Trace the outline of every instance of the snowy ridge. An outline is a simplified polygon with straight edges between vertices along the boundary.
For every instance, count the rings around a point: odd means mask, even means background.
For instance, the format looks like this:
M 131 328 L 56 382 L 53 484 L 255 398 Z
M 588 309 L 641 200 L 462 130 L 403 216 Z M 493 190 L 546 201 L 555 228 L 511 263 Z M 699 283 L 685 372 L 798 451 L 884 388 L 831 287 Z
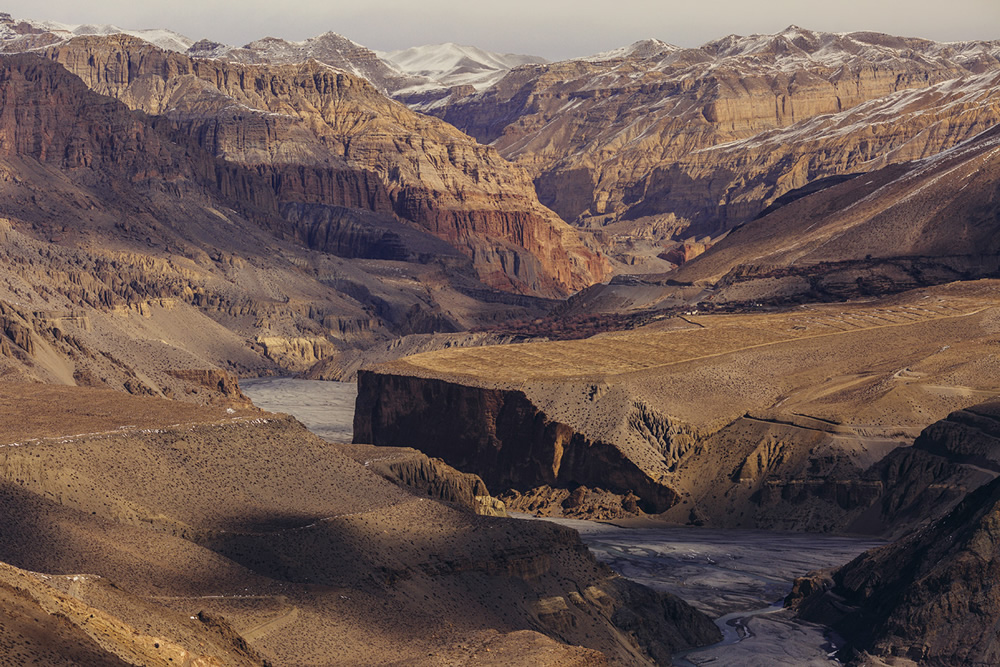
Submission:
M 424 83 L 380 60 L 373 51 L 335 32 L 327 32 L 318 36 L 297 42 L 271 37 L 262 38 L 239 47 L 203 40 L 193 45 L 187 52 L 192 57 L 212 58 L 249 63 L 294 64 L 313 60 L 367 80 L 382 92 L 387 92 L 418 83 Z
M 573 59 L 590 62 L 602 62 L 626 58 L 648 59 L 673 53 L 684 50 L 680 47 L 674 46 L 656 39 L 648 39 L 638 41 L 628 46 L 618 48 L 585 57 Z
M 185 52 L 195 42 L 179 33 L 164 29 L 154 29 L 134 30 L 126 29 L 110 24 L 66 24 L 53 21 L 18 20 L 16 22 L 7 15 L 6 20 L 0 14 L 0 40 L 7 41 L 26 36 L 49 33 L 55 38 L 51 43 L 67 40 L 77 36 L 125 34 L 147 41 L 162 49 L 179 52 Z
M 834 69 L 860 60 L 874 63 L 923 57 L 938 60 L 949 60 L 960 65 L 969 64 L 981 58 L 1000 59 L 1000 41 L 940 43 L 922 39 L 901 37 L 872 32 L 832 33 L 810 31 L 793 25 L 778 33 L 767 35 L 756 34 L 745 37 L 732 35 L 705 44 L 699 49 L 712 55 L 719 62 L 734 59 L 773 59 L 776 65 L 780 62 L 782 71 L 792 71 L 799 68 L 818 65 Z
M 719 144 L 696 151 L 703 152 L 720 150 L 735 152 L 764 149 L 768 146 L 780 146 L 807 140 L 816 142 L 835 141 L 876 124 L 887 125 L 903 123 L 908 115 L 927 115 L 944 119 L 956 117 L 965 109 L 973 109 L 991 104 L 1000 105 L 1000 70 L 950 80 L 924 88 L 901 90 L 881 98 L 868 101 L 839 113 L 819 115 L 783 128 L 768 130 L 746 139 Z
M 478 90 L 484 90 L 498 81 L 511 69 L 521 65 L 546 63 L 546 59 L 528 55 L 495 53 L 474 47 L 448 43 L 412 47 L 407 49 L 387 52 L 376 52 L 380 59 L 401 72 L 426 79 L 423 83 L 397 92 L 406 93 L 465 85 L 469 85 Z

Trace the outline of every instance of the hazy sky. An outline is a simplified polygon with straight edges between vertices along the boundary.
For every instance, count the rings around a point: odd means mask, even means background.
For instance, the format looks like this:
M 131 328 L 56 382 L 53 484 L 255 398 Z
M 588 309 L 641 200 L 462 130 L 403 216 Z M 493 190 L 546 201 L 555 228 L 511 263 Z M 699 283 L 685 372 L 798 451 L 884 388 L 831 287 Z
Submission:
M 729 34 L 774 33 L 792 24 L 811 29 L 835 32 L 869 30 L 948 41 L 972 39 L 1000 39 L 1000 0 L 832 0 L 818 3 L 795 0 L 683 0 L 487 0 L 244 0 L 240 2 L 217 2 L 210 0 L 173 0 L 169 3 L 145 3 L 134 0 L 15 0 L 2 7 L 16 18 L 48 19 L 71 23 L 113 23 L 126 28 L 169 28 L 194 39 L 206 38 L 237 45 L 268 35 L 297 41 L 328 31 L 335 31 L 373 49 L 390 50 L 427 43 L 452 42 L 475 45 L 495 51 L 528 53 L 553 59 L 588 55 L 646 38 L 655 38 L 682 46 L 695 46 Z

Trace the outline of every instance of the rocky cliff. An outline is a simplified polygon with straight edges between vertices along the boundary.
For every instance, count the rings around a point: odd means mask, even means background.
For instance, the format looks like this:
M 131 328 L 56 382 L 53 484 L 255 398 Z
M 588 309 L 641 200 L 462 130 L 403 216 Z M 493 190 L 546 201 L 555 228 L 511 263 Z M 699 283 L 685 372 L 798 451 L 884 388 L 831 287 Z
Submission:
M 354 426 L 354 442 L 386 446 L 411 446 L 431 456 L 438 457 L 461 470 L 478 474 L 490 488 L 525 491 L 541 486 L 562 487 L 598 486 L 624 496 L 634 492 L 638 498 L 638 506 L 648 513 L 663 512 L 678 502 L 678 494 L 625 456 L 613 445 L 593 440 L 569 426 L 547 417 L 522 392 L 486 389 L 435 380 L 361 371 L 358 375 L 358 395 Z
M 942 513 L 996 474 L 985 453 L 963 452 L 959 444 L 937 445 L 932 432 L 913 440 L 926 424 L 998 391 L 1000 379 L 980 351 L 996 333 L 994 280 L 903 294 L 891 302 L 798 308 L 794 311 L 737 315 L 690 315 L 656 322 L 633 332 L 610 333 L 588 339 L 430 352 L 379 365 L 360 375 L 354 435 L 357 442 L 413 446 L 464 471 L 476 473 L 514 509 L 545 514 L 606 517 L 656 513 L 668 520 L 712 525 L 895 535 Z
M 877 297 L 921 287 L 998 275 L 996 220 L 999 212 L 995 193 L 1000 182 L 1000 130 L 995 126 L 939 154 L 862 173 L 817 181 L 778 198 L 761 215 L 733 230 L 709 249 L 666 275 L 618 278 L 605 285 L 597 285 L 571 298 L 562 312 L 579 316 L 630 311 L 647 318 L 679 311 L 756 308 L 814 301 L 839 301 Z
M 918 286 L 995 275 L 1000 268 L 992 257 L 1000 244 L 995 225 L 999 210 L 995 194 L 1000 178 L 1000 131 L 995 126 L 941 154 L 876 170 L 803 196 L 733 231 L 725 240 L 675 274 L 676 281 L 715 285 L 712 301 L 831 299 L 883 294 Z
M 868 552 L 834 572 L 830 578 L 814 577 L 813 595 L 797 602 L 800 615 L 834 624 L 851 642 L 841 655 L 856 664 L 935 664 L 946 665 L 993 664 L 1000 658 L 1000 641 L 996 629 L 1000 611 L 1000 602 L 991 583 L 996 577 L 999 549 L 995 530 L 1000 513 L 1000 481 L 994 481 L 969 494 L 955 509 L 942 519 L 889 546 Z M 997 457 L 997 404 L 989 403 L 955 415 L 930 427 L 924 435 L 938 446 L 949 446 L 986 463 Z M 803 580 L 800 590 L 808 588 Z
M 668 224 L 676 241 L 695 234 L 716 236 L 752 218 L 777 196 L 815 179 L 934 154 L 983 131 L 1000 120 L 996 82 L 1000 51 L 997 42 L 944 44 L 872 33 L 830 34 L 791 27 L 773 35 L 731 36 L 694 49 L 681 49 L 653 41 L 590 58 L 517 68 L 488 90 L 429 109 L 530 171 L 542 202 L 571 222 L 596 227 L 628 219 L 634 225 Z M 633 267 L 627 271 L 665 270 L 665 265 L 649 261 L 649 268 Z
M 168 371 L 199 372 L 214 368 L 237 374 L 295 372 L 341 352 L 383 343 L 398 334 L 468 328 L 482 323 L 541 312 L 550 302 L 504 294 L 489 302 L 478 297 L 495 294 L 478 280 L 468 258 L 441 240 L 392 216 L 352 208 L 279 201 L 292 179 L 279 179 L 215 157 L 170 123 L 128 110 L 121 102 L 94 93 L 58 64 L 26 53 L 0 59 L 0 191 L 3 195 L 0 211 L 0 299 L 4 313 L 0 366 L 17 377 L 69 384 L 98 385 L 199 400 L 208 396 L 207 388 Z
M 480 145 L 448 124 L 416 114 L 382 96 L 368 82 L 315 61 L 286 65 L 250 65 L 187 57 L 162 51 L 143 41 L 120 36 L 84 37 L 50 48 L 46 53 L 101 94 L 118 98 L 134 109 L 165 116 L 206 149 L 229 162 L 251 167 L 272 182 L 280 201 L 362 208 L 412 221 L 468 254 L 485 283 L 510 290 L 555 295 L 578 289 L 603 278 L 609 269 L 603 259 L 583 245 L 576 232 L 538 202 L 527 174 L 502 159 L 493 148 Z

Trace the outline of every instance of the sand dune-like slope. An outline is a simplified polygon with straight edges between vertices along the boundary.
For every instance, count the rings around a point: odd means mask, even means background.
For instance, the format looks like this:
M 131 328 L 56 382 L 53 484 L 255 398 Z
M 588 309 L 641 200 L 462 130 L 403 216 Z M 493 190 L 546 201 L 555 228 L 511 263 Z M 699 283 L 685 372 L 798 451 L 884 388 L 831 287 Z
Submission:
M 289 417 L 188 406 L 174 413 L 175 404 L 155 399 L 134 399 L 112 392 L 65 388 L 57 396 L 38 390 L 4 404 L 10 423 L 0 435 L 1 562 L 51 577 L 43 581 L 160 643 L 218 656 L 219 664 L 231 664 L 225 650 L 283 665 L 477 663 L 479 654 L 508 656 L 510 664 L 559 664 L 646 663 L 687 645 L 714 641 L 714 625 L 682 602 L 635 586 L 594 562 L 573 532 L 554 526 L 480 516 L 397 487 L 336 446 L 318 439 Z M 56 397 L 68 405 L 63 422 L 43 425 L 50 437 L 28 442 L 14 424 Z M 230 637 L 208 646 L 205 635 Z M 125 650 L 118 639 L 111 639 L 116 656 Z M 73 625 L 89 633 L 87 622 L 73 621 Z

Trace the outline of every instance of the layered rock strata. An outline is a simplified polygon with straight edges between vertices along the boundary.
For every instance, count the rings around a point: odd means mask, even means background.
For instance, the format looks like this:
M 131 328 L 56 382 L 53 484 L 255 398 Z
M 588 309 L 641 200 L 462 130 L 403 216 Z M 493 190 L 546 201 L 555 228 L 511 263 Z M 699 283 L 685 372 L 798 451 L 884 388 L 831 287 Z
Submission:
M 996 124 L 1000 118 L 996 81 L 1000 55 L 998 42 L 941 43 L 872 33 L 829 34 L 792 27 L 774 35 L 730 36 L 695 49 L 681 49 L 652 40 L 590 58 L 516 68 L 488 90 L 427 108 L 530 171 L 542 202 L 570 221 L 595 228 L 626 219 L 636 225 L 667 225 L 674 240 L 721 233 L 752 218 L 781 194 L 820 178 L 928 156 L 948 148 Z M 646 258 L 647 267 L 622 268 L 629 272 L 663 271 L 667 266 Z M 628 249 L 614 252 L 628 265 Z
M 649 513 L 663 512 L 678 502 L 679 496 L 671 487 L 660 483 L 611 444 L 591 440 L 568 425 L 551 419 L 530 402 L 523 392 L 468 387 L 454 383 L 361 371 L 358 376 L 359 392 L 354 427 L 354 442 L 398 446 L 414 439 L 414 433 L 420 433 L 415 446 L 430 456 L 439 457 L 461 470 L 476 472 L 491 488 L 527 490 L 540 486 L 602 486 L 623 495 L 633 490 L 638 496 L 640 506 Z
M 995 193 L 1000 181 L 1000 131 L 995 126 L 940 154 L 848 177 L 827 179 L 790 192 L 757 218 L 738 227 L 704 253 L 670 273 L 639 278 L 621 277 L 574 296 L 562 310 L 568 314 L 639 312 L 682 311 L 786 305 L 805 302 L 868 299 L 915 288 L 954 281 L 997 276 L 1000 269 L 996 256 L 1000 243 L 995 224 L 999 211 Z
M 828 575 L 817 575 L 798 581 L 796 605 L 801 616 L 832 624 L 850 640 L 840 656 L 854 664 L 936 664 L 947 665 L 992 664 L 1000 655 L 996 630 L 1000 607 L 990 582 L 997 576 L 998 548 L 996 532 L 1000 498 L 1000 481 L 994 481 L 969 494 L 955 509 L 942 519 L 889 546 L 868 552 Z M 941 447 L 950 444 L 963 455 L 996 470 L 998 405 L 990 402 L 949 417 L 929 428 L 925 435 Z
M 603 259 L 585 247 L 576 232 L 538 202 L 526 173 L 501 159 L 494 149 L 480 145 L 447 124 L 414 113 L 382 96 L 368 82 L 315 61 L 285 65 L 250 65 L 191 58 L 160 50 L 133 37 L 82 37 L 49 49 L 45 54 L 84 80 L 93 91 L 120 99 L 134 109 L 164 116 L 217 157 L 255 169 L 270 182 L 279 201 L 360 208 L 409 220 L 456 247 L 471 258 L 483 280 L 496 288 L 558 296 L 600 280 L 609 270 Z
M 542 311 L 550 302 L 503 294 L 489 303 L 479 297 L 495 294 L 477 279 L 468 259 L 433 236 L 386 216 L 309 204 L 280 204 L 273 188 L 260 174 L 207 153 L 177 129 L 93 92 L 57 64 L 27 53 L 0 59 L 0 191 L 3 195 L 0 211 L 0 301 L 4 319 L 0 339 L 0 367 L 11 376 L 50 382 L 113 387 L 132 392 L 201 400 L 213 392 L 170 371 L 199 372 L 215 368 L 239 375 L 296 372 L 345 351 L 385 342 L 398 334 L 457 329 Z

